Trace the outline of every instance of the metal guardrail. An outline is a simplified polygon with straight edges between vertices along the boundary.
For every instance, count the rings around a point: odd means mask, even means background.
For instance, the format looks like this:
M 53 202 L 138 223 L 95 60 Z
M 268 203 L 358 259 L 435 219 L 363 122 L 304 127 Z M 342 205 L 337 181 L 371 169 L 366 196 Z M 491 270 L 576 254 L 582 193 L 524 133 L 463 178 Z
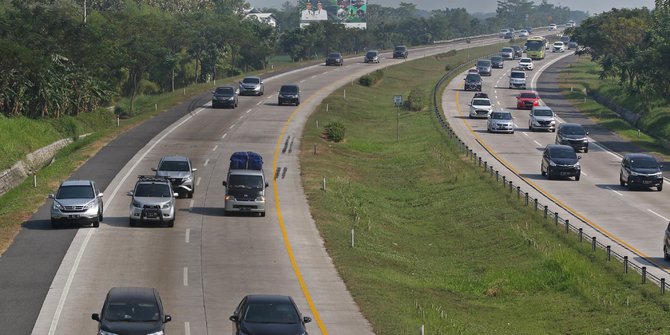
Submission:
M 545 219 L 553 221 L 556 226 L 562 225 L 567 235 L 572 232 L 578 236 L 580 242 L 589 242 L 594 253 L 598 248 L 605 251 L 609 262 L 613 258 L 622 262 L 624 273 L 628 273 L 631 269 L 640 274 L 642 284 L 651 281 L 660 287 L 660 293 L 664 294 L 666 290 L 666 280 L 646 271 L 647 267 L 634 262 L 630 262 L 628 256 L 622 255 L 613 250 L 611 245 L 598 241 L 596 236 L 591 236 L 565 219 L 559 216 L 558 212 L 550 212 L 548 205 L 544 205 L 539 198 L 531 198 L 528 192 L 523 191 L 521 185 L 515 185 L 497 170 L 494 171 L 493 166 L 486 161 L 464 142 L 458 136 L 444 117 L 438 106 L 438 96 L 439 88 L 448 80 L 471 66 L 472 59 L 467 61 L 446 73 L 435 85 L 433 89 L 433 100 L 434 112 L 443 129 L 452 140 L 456 142 L 460 149 L 477 167 L 481 168 L 499 183 L 512 194 L 516 192 L 517 199 L 524 202 L 525 206 L 533 206 L 535 212 L 541 211 Z M 624 249 L 636 255 L 638 254 L 619 242 L 613 241 Z M 599 229 L 582 220 L 578 219 L 584 224 L 599 232 Z M 486 151 L 491 154 L 485 146 L 483 146 Z

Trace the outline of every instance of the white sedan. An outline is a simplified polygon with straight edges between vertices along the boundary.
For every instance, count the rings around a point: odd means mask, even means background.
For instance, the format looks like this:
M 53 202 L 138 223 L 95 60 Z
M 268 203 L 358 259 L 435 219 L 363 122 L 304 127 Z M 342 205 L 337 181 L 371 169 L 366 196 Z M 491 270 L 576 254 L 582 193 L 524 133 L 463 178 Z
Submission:
M 532 71 L 533 69 L 533 62 L 531 58 L 524 57 L 519 60 L 518 66 L 523 69 L 526 70 Z
M 520 30 L 519 35 L 519 37 L 527 37 L 529 36 L 529 32 L 526 30 Z
M 552 53 L 553 52 L 565 52 L 565 46 L 564 42 L 560 41 L 557 41 L 553 43 Z

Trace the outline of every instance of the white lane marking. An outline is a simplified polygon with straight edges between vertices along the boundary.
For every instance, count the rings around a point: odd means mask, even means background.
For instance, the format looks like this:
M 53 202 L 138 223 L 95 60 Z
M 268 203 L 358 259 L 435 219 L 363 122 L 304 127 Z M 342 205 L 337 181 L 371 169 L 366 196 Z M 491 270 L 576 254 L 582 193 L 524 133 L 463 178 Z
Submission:
M 218 144 L 214 146 L 212 150 L 212 151 L 216 151 L 218 147 Z
M 310 77 L 312 79 L 317 77 L 319 75 L 314 75 Z
M 244 115 L 240 115 L 239 118 L 239 119 L 243 119 L 244 117 Z
M 256 104 L 259 106 L 264 102 L 260 101 Z
M 524 132 L 525 133 L 521 133 L 525 136 L 528 137 L 530 136 L 528 134 Z
M 300 81 L 298 82 L 301 83 L 302 83 L 306 80 L 304 79 Z
M 189 204 L 189 208 L 193 208 L 194 204 L 194 200 L 190 200 Z
M 185 328 L 185 335 L 190 335 L 190 324 L 189 322 L 185 322 L 184 324 Z
M 587 174 L 582 170 L 580 173 L 585 176 L 588 176 L 588 174 Z
M 667 222 L 670 221 L 669 219 L 661 215 L 650 209 L 647 209 L 648 211 L 657 216 L 661 218 Z
M 91 228 L 88 232 L 73 264 L 60 297 L 54 316 L 53 316 L 48 335 L 53 335 L 57 328 L 61 313 L 66 300 L 76 272 L 81 261 L 81 258 L 85 250 L 91 235 L 95 230 Z M 114 189 L 111 194 L 108 201 L 111 203 L 115 197 L 119 190 L 130 175 L 150 152 L 169 135 L 204 109 L 200 108 L 189 115 L 180 122 L 174 125 L 152 144 L 135 162 L 126 173 Z M 109 207 L 105 207 L 103 212 Z
M 189 243 L 190 241 L 190 228 L 187 228 L 185 234 L 185 243 Z
M 623 196 L 623 194 L 609 187 L 606 187 L 607 189 L 615 193 L 620 196 Z
M 206 159 L 203 165 L 203 167 L 206 167 L 208 165 L 209 161 L 209 159 Z
M 183 270 L 183 286 L 188 286 L 188 267 L 184 267 Z
M 234 128 L 236 124 L 234 123 L 230 125 L 228 129 L 230 129 Z
M 227 135 L 227 133 L 224 133 L 221 138 L 224 139 Z
M 201 178 L 202 177 L 198 177 L 196 181 L 196 186 L 198 186 L 200 184 Z
M 248 114 L 253 110 L 251 109 L 250 109 L 245 112 L 247 114 Z
M 533 141 L 536 145 L 541 147 L 542 146 L 537 140 L 533 140 Z

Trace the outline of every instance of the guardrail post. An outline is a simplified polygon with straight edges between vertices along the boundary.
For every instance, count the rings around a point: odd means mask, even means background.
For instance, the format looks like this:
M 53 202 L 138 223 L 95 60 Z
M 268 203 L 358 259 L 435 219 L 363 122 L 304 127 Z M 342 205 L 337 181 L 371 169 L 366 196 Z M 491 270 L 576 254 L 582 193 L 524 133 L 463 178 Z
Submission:
M 581 228 L 578 229 L 579 233 L 578 231 L 579 237 L 579 241 L 582 242 L 583 240 L 583 229 Z
M 495 172 L 496 178 L 496 182 L 498 182 L 499 178 L 499 172 L 497 169 Z
M 525 192 L 525 205 L 528 206 L 529 204 L 529 193 L 527 192 Z
M 488 169 L 488 165 L 486 161 L 484 163 L 484 171 L 486 172 Z
M 565 220 L 566 234 L 569 233 L 569 228 L 570 224 L 568 219 Z
M 558 217 L 558 212 L 554 212 L 554 217 L 555 225 L 558 226 L 558 221 L 559 215 Z
M 628 256 L 624 256 L 624 273 L 628 274 Z
M 538 203 L 538 199 L 536 197 L 534 200 L 534 211 L 537 211 L 538 209 L 538 205 L 537 207 Z
M 512 193 L 513 191 L 513 182 L 511 181 L 509 181 L 509 192 Z
M 646 266 L 643 266 L 642 269 L 642 284 L 645 284 L 646 282 L 646 278 L 647 270 Z
M 520 186 L 517 186 L 517 199 L 520 199 L 521 190 L 520 192 Z
M 606 245 L 607 256 L 607 260 L 610 261 L 611 261 L 611 247 L 609 244 L 607 247 Z
M 478 166 L 481 166 L 482 164 L 482 160 L 481 155 L 478 160 Z
M 546 219 L 548 216 L 548 207 L 546 204 L 544 207 L 544 218 Z
M 660 289 L 662 295 L 664 295 L 665 291 L 665 278 L 661 278 L 661 282 Z
M 477 154 L 476 152 L 472 152 L 472 157 L 475 162 L 477 161 Z
M 506 176 L 503 176 L 502 178 L 502 182 L 503 188 L 506 184 Z
M 594 235 L 592 238 L 592 251 L 595 252 L 596 248 L 596 238 Z

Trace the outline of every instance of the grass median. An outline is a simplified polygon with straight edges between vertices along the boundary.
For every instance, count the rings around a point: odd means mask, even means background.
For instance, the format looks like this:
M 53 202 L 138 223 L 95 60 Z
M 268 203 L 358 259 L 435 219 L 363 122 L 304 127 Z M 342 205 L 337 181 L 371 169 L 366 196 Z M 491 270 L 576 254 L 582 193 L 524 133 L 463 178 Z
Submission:
M 530 210 L 462 156 L 442 131 L 429 108 L 419 112 L 401 111 L 397 122 L 393 101 L 394 94 L 406 96 L 413 89 L 422 90 L 426 95 L 444 72 L 445 66 L 454 67 L 464 61 L 465 51 L 454 55 L 431 57 L 387 68 L 381 81 L 371 87 L 346 85 L 327 97 L 311 116 L 304 131 L 300 157 L 303 182 L 314 219 L 325 241 L 326 247 L 346 285 L 377 334 L 418 334 L 420 326 L 425 325 L 426 334 L 663 334 L 670 332 L 670 321 L 664 317 L 670 307 L 668 297 L 660 295 L 658 286 L 641 283 L 638 274 L 623 274 L 622 263 L 608 262 L 602 249 L 592 253 L 589 245 L 582 244 Z M 324 126 L 336 122 L 345 125 L 344 141 L 336 143 L 325 140 Z M 494 48 L 471 49 L 470 56 L 485 55 L 498 50 Z

